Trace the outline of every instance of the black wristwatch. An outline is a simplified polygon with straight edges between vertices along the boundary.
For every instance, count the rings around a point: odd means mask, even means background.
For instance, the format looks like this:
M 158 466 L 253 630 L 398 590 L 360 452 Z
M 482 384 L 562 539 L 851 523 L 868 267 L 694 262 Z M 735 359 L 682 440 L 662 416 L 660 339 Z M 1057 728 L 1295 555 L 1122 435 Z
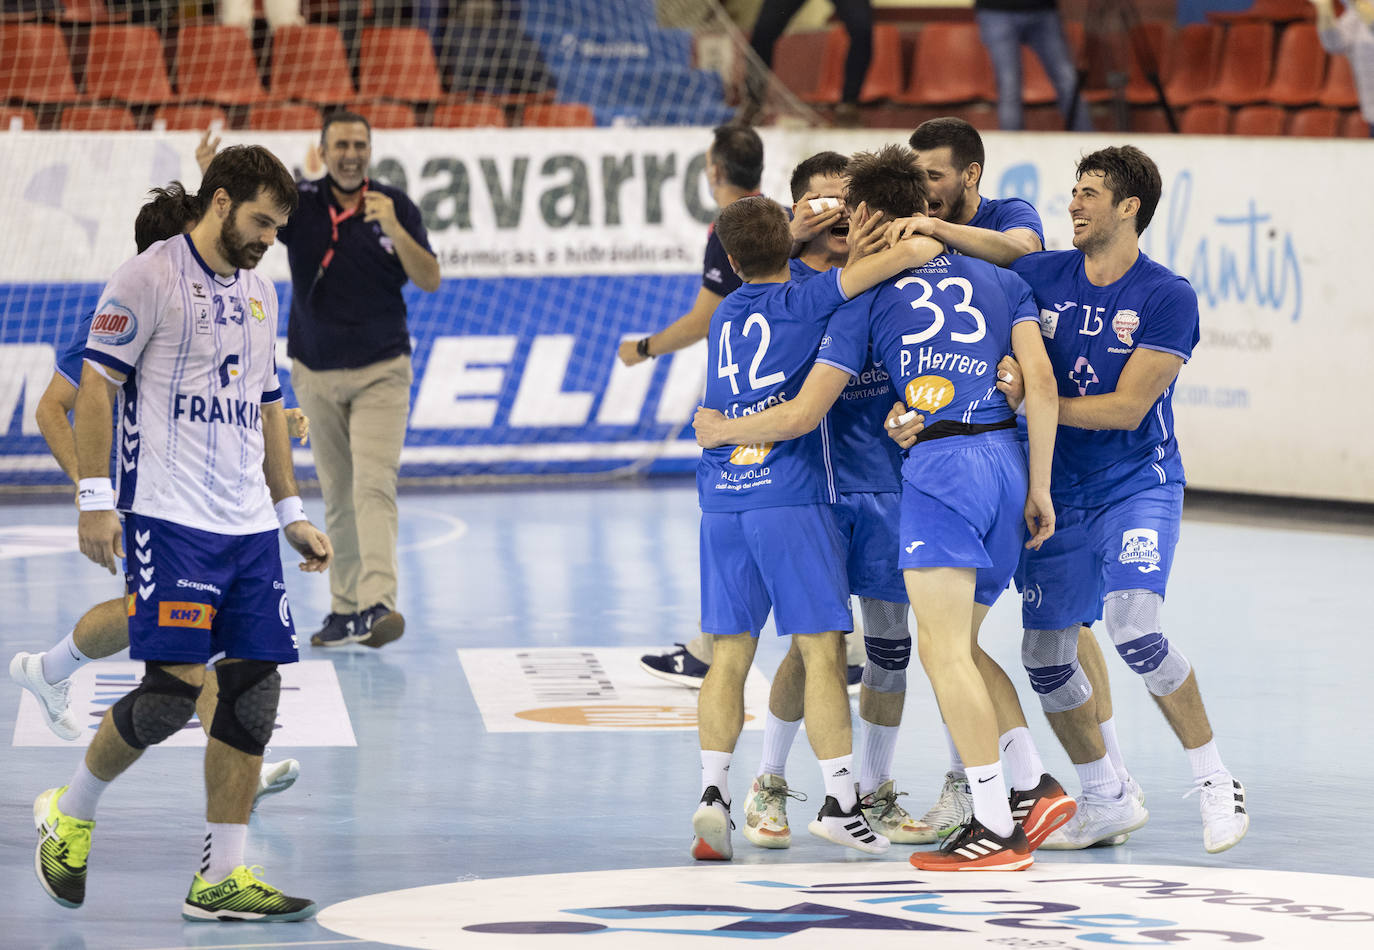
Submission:
M 640 339 L 636 344 L 636 353 L 642 358 L 654 358 L 654 354 L 649 353 L 649 343 L 650 337 L 646 337 Z

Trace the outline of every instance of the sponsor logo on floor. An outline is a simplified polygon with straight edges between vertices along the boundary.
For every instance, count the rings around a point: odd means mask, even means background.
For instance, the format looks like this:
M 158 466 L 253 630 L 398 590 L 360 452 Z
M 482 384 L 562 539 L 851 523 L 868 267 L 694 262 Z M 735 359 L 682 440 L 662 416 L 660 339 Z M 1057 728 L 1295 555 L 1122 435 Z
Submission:
M 463 881 L 361 897 L 328 907 L 318 917 L 324 927 L 347 936 L 410 948 L 487 948 L 632 947 L 641 950 L 710 945 L 702 938 L 719 938 L 722 948 L 755 939 L 777 947 L 1070 948 L 1098 945 L 1218 947 L 1252 943 L 1277 948 L 1360 948 L 1374 946 L 1374 889 L 1366 878 L 1219 867 L 1178 867 L 1041 862 L 1025 873 L 933 874 L 914 873 L 904 859 L 847 863 L 702 865 Z
M 638 666 L 644 650 L 639 647 L 588 647 L 580 648 L 462 649 L 457 651 L 488 732 L 545 732 L 575 730 L 696 729 L 697 690 L 657 680 Z M 766 707 L 769 684 L 757 670 L 751 670 L 745 686 L 746 729 L 760 729 Z
M 357 746 L 356 740 L 332 661 L 307 660 L 280 666 L 282 684 L 276 727 L 269 744 L 275 749 L 289 747 Z M 74 713 L 83 727 L 82 736 L 71 743 L 56 736 L 48 728 L 35 698 L 27 690 L 15 690 L 22 693 L 12 744 L 18 746 L 68 747 L 88 744 L 106 710 L 136 686 L 146 669 L 141 661 L 103 660 L 84 665 L 72 677 L 71 700 Z M 181 731 L 161 744 L 167 746 L 205 746 L 205 735 L 198 718 L 193 718 Z

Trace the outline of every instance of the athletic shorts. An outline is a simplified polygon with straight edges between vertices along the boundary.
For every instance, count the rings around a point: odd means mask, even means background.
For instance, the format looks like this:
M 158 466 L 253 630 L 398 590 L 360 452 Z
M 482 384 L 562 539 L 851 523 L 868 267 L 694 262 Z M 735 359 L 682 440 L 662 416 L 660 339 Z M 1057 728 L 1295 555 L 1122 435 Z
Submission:
M 1023 625 L 1029 629 L 1062 629 L 1082 622 L 1084 618 L 1101 616 L 1103 597 L 1112 591 L 1142 589 L 1164 595 L 1181 524 L 1183 485 L 1174 483 L 1150 488 L 1108 505 L 1088 509 L 1056 504 L 1056 532 L 1038 551 L 1027 552 L 1023 583 Z
M 907 596 L 898 561 L 901 497 L 900 492 L 842 493 L 833 507 L 837 523 L 848 548 L 846 564 L 850 593 L 863 597 L 906 604 Z
M 124 542 L 128 563 L 126 586 L 131 659 L 169 663 L 203 663 L 220 652 L 230 658 L 290 663 L 298 659 L 296 635 L 286 594 L 277 531 L 238 536 L 213 533 L 131 513 L 125 517 Z
M 904 464 L 899 563 L 903 569 L 944 567 L 975 568 L 975 599 L 978 604 L 992 605 L 1015 573 L 1024 534 L 1024 510 L 1027 488 L 1026 453 L 1014 430 L 999 430 L 972 436 L 955 436 L 915 445 Z
M 845 544 L 829 504 L 761 508 L 737 512 L 702 512 L 700 534 L 701 628 L 704 633 L 723 635 L 747 633 L 757 637 L 772 609 L 779 636 L 853 630 L 848 603 L 849 586 L 845 571 Z

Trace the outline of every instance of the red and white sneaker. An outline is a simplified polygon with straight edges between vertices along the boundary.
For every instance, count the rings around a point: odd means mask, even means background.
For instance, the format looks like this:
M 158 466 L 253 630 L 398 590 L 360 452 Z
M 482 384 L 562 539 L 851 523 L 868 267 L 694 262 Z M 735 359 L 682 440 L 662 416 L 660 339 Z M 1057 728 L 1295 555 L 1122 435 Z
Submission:
M 908 858 L 913 867 L 926 871 L 1020 871 L 1029 868 L 1034 862 L 1032 850 L 1020 825 L 1015 826 L 1011 834 L 1005 837 L 993 833 L 972 817 L 965 825 L 949 835 L 939 849 L 932 851 L 917 851 Z
M 691 856 L 697 860 L 730 860 L 734 854 L 730 834 L 734 826 L 729 815 L 729 806 L 725 803 L 716 786 L 709 786 L 705 791 L 693 816 L 693 826 L 694 836 L 690 851 Z
M 1054 778 L 1047 774 L 1042 774 L 1039 783 L 1030 791 L 1011 790 L 1009 799 L 1012 816 L 1023 829 L 1031 850 L 1038 848 L 1051 833 L 1072 818 L 1077 810 L 1077 804 Z

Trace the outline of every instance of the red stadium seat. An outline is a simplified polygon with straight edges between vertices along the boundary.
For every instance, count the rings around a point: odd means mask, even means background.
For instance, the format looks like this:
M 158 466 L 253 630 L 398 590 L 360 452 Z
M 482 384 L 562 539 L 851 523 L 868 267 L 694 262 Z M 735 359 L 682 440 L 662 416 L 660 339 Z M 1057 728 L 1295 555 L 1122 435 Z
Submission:
M 1337 110 L 1318 107 L 1300 109 L 1293 116 L 1288 135 L 1298 137 L 1337 137 L 1340 133 L 1341 117 Z
M 1371 138 L 1370 123 L 1357 111 L 1351 111 L 1344 119 L 1341 130 L 1342 137 L 1367 139 Z
M 131 112 L 127 107 L 106 105 L 88 106 L 70 106 L 63 110 L 60 122 L 61 129 L 68 131 L 136 131 L 137 125 Z
M 1230 115 L 1227 106 L 1211 103 L 1192 105 L 1184 112 L 1180 124 L 1180 130 L 1183 134 L 1202 135 L 1223 135 L 1229 131 Z
M 841 26 L 835 25 L 825 32 L 825 43 L 819 60 L 810 62 L 810 73 L 815 76 L 815 85 L 810 90 L 800 94 L 800 98 L 809 103 L 818 104 L 834 104 L 840 102 L 842 95 L 844 62 L 849 48 L 848 36 Z
M 1201 100 L 1213 82 L 1219 44 L 1220 30 L 1208 24 L 1189 24 L 1177 32 L 1174 42 L 1167 48 L 1164 70 L 1166 96 L 1171 105 L 1185 107 Z
M 338 30 L 330 26 L 306 25 L 280 27 L 272 36 L 272 69 L 270 89 L 273 98 L 302 100 L 319 103 L 344 103 L 356 97 L 341 36 Z
M 248 33 L 237 27 L 208 24 L 182 26 L 178 34 L 176 56 L 176 89 L 183 99 L 212 102 L 224 105 L 249 105 L 267 101 L 267 97 L 258 76 L 254 55 Z
M 1314 24 L 1296 23 L 1284 29 L 1279 42 L 1272 82 L 1265 93 L 1266 101 L 1288 106 L 1305 105 L 1317 102 L 1325 76 L 1327 55 L 1321 46 Z
M 1358 94 L 1355 85 L 1349 59 L 1343 55 L 1330 56 L 1326 79 L 1318 98 L 1318 103 L 1326 107 L 1342 109 L 1356 108 L 1359 104 Z
M 440 104 L 435 108 L 432 121 L 433 126 L 443 128 L 503 127 L 508 125 L 505 111 L 497 104 L 485 102 L 452 102 Z
M 21 129 L 33 131 L 38 127 L 36 115 L 33 110 L 26 107 L 16 106 L 0 106 L 0 133 L 10 130 L 17 119 Z
M 873 27 L 873 53 L 868 71 L 860 91 L 860 102 L 871 102 L 892 99 L 901 93 L 904 77 L 901 52 L 901 35 L 898 27 L 892 24 L 880 24 Z M 844 68 L 850 45 L 847 32 L 837 24 L 825 33 L 825 41 L 818 70 L 814 59 L 804 65 L 803 73 L 816 76 L 814 88 L 799 95 L 805 101 L 817 104 L 835 104 L 841 101 L 843 94 Z
M 807 99 L 815 94 L 821 83 L 820 75 L 824 70 L 818 70 L 817 64 L 825 62 L 828 50 L 833 41 L 836 30 L 824 31 L 804 31 L 785 34 L 776 41 L 773 54 L 772 70 L 785 87 L 800 98 Z M 834 101 L 840 97 L 837 84 Z M 841 40 L 847 44 L 840 29 Z
M 1131 109 L 1129 121 L 1130 131 L 1138 133 L 1161 134 L 1167 134 L 1172 132 L 1165 111 L 1162 107 L 1137 107 Z
M 1233 105 L 1244 105 L 1263 101 L 1272 76 L 1273 66 L 1273 27 L 1265 22 L 1237 24 L 1228 28 L 1223 43 L 1221 58 L 1215 81 L 1203 94 L 1203 99 Z
M 249 128 L 258 131 L 285 131 L 310 130 L 318 132 L 322 126 L 322 116 L 319 109 L 313 106 L 296 103 L 278 103 L 253 106 L 249 114 Z
M 211 105 L 168 105 L 159 107 L 154 114 L 153 120 L 155 129 L 160 124 L 169 131 L 202 131 L 208 129 L 212 123 L 219 123 L 221 127 L 229 125 L 224 109 Z
M 348 109 L 365 117 L 372 128 L 389 129 L 413 128 L 418 126 L 414 110 L 409 104 L 378 100 L 360 100 L 349 104 Z
M 386 98 L 411 102 L 434 102 L 443 97 L 435 58 L 428 34 L 419 28 L 366 28 L 362 34 L 359 75 L 359 93 L 365 97 Z
M 164 103 L 174 101 L 175 97 L 168 79 L 160 35 L 150 26 L 96 25 L 90 29 L 84 84 L 87 95 L 96 99 L 140 103 Z
M 1022 56 L 1022 72 L 1023 76 L 1022 93 L 1023 104 L 1032 106 L 1057 104 L 1057 94 L 1045 68 L 1030 47 L 1022 46 L 1021 50 Z
M 78 92 L 72 77 L 66 42 L 59 27 L 53 24 L 0 24 L 0 100 L 19 100 L 35 103 L 55 103 L 79 101 L 83 98 Z
M 85 24 L 122 22 L 128 19 L 127 12 L 114 13 L 109 10 L 103 0 L 62 0 L 61 4 L 63 11 L 60 18 L 62 22 Z
M 594 113 L 589 106 L 578 103 L 566 103 L 562 104 L 537 104 L 526 106 L 522 114 L 522 125 L 527 126 L 550 127 L 590 127 L 595 125 Z
M 1134 105 L 1156 105 L 1160 97 L 1147 75 L 1152 71 L 1163 81 L 1166 77 L 1163 71 L 1165 50 L 1170 39 L 1171 25 L 1161 21 L 1144 22 L 1131 31 L 1124 42 L 1103 43 L 1086 50 L 1088 74 L 1083 97 L 1090 102 L 1111 101 L 1114 93 L 1107 80 L 1109 74 L 1121 70 L 1120 60 L 1124 58 L 1128 61 L 1127 75 L 1124 93 L 1127 103 Z
M 1282 107 L 1271 105 L 1251 105 L 1239 109 L 1234 118 L 1231 133 L 1235 135 L 1258 136 L 1277 136 L 1283 134 L 1288 115 Z
M 997 96 L 992 64 L 973 23 L 936 23 L 923 26 L 917 37 L 911 74 L 906 88 L 897 100 L 909 104 L 942 105 L 975 101 L 995 101 Z

